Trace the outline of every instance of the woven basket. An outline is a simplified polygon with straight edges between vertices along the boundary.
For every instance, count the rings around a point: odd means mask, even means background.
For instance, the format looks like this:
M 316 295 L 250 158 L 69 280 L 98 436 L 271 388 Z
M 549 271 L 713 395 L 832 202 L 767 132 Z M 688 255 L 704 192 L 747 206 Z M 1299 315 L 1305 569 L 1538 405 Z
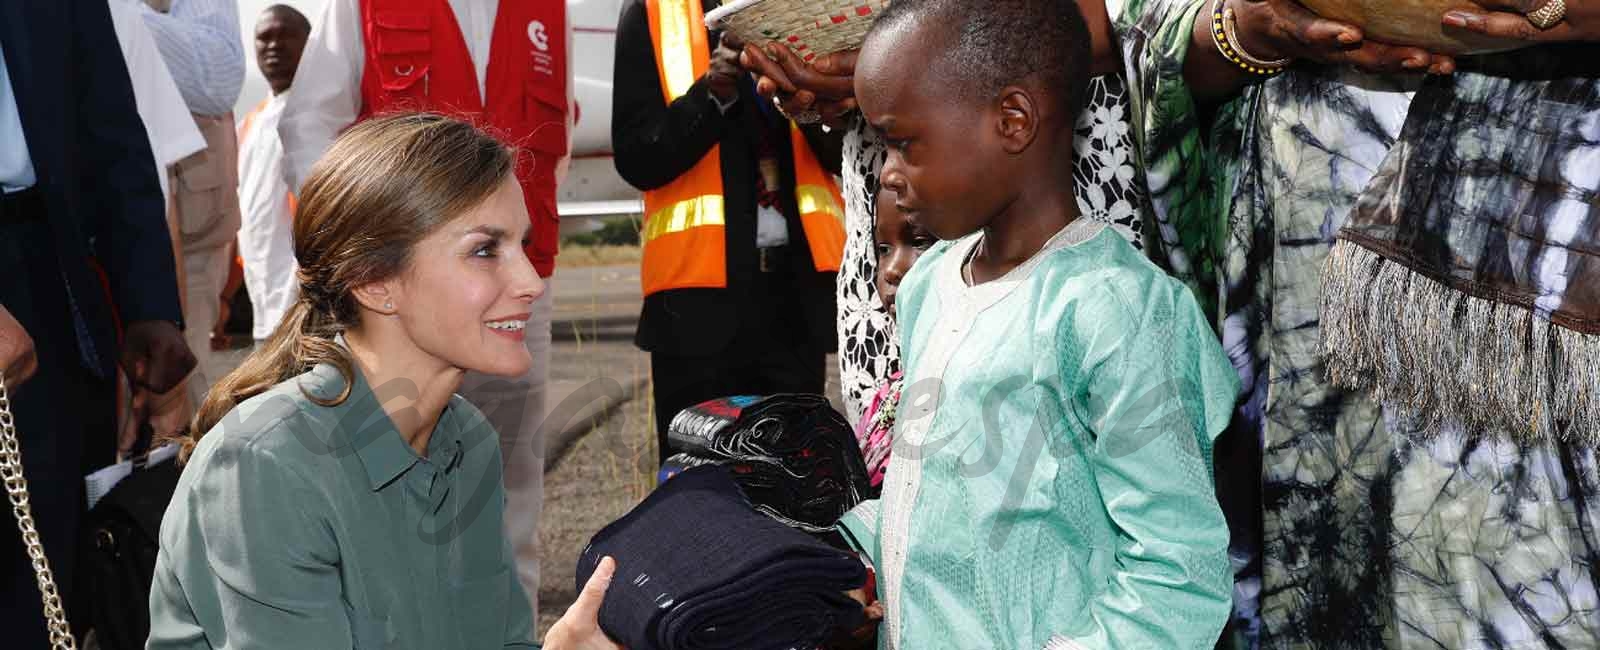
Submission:
M 709 28 L 731 33 L 747 43 L 777 41 L 785 43 L 802 59 L 809 62 L 819 56 L 839 51 L 858 48 L 875 18 L 890 4 L 891 0 L 735 0 L 707 13 L 706 23 Z

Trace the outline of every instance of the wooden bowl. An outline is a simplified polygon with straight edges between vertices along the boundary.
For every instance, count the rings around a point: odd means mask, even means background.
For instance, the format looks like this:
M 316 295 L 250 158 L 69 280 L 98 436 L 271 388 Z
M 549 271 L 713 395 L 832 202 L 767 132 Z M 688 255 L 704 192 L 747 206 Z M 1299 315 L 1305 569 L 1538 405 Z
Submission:
M 1527 46 L 1523 41 L 1491 38 L 1442 24 L 1442 15 L 1453 8 L 1483 11 L 1482 7 L 1469 0 L 1297 0 L 1303 5 L 1320 16 L 1361 27 L 1367 39 L 1393 44 L 1418 46 L 1433 52 L 1449 54 L 1472 54 L 1505 51 Z

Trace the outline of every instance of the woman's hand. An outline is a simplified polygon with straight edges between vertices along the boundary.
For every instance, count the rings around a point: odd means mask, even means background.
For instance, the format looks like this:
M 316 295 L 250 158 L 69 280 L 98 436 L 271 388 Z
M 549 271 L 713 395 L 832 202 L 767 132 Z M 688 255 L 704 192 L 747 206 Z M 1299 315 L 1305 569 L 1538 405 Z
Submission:
M 624 650 L 621 646 L 610 640 L 600 628 L 598 621 L 599 610 L 616 568 L 615 559 L 606 556 L 599 564 L 578 595 L 576 600 L 546 634 L 543 646 L 544 650 Z
M 1454 10 L 1445 13 L 1442 19 L 1443 25 L 1490 36 L 1534 42 L 1600 41 L 1600 3 L 1595 0 L 1563 0 L 1566 11 L 1563 19 L 1545 30 L 1537 26 L 1527 15 L 1544 8 L 1551 0 L 1474 0 L 1479 4 L 1498 11 L 1477 12 L 1466 10 Z
M 1393 45 L 1367 40 L 1359 27 L 1320 17 L 1293 0 L 1209 0 L 1200 3 L 1191 36 L 1189 53 L 1184 64 L 1184 78 L 1196 98 L 1203 102 L 1221 101 L 1234 95 L 1242 86 L 1263 78 L 1245 70 L 1222 54 L 1214 41 L 1212 15 L 1218 1 L 1233 10 L 1236 19 L 1235 48 L 1261 61 L 1291 61 L 1304 60 L 1333 65 L 1348 65 L 1379 73 L 1426 70 L 1438 74 L 1452 74 L 1456 68 L 1454 58 L 1415 47 Z
M 1349 65 L 1368 71 L 1382 73 L 1429 71 L 1438 74 L 1451 74 L 1455 69 L 1455 61 L 1448 55 L 1433 53 L 1418 47 L 1395 45 L 1366 40 L 1361 28 L 1318 16 L 1294 0 L 1219 0 L 1230 3 L 1238 17 L 1238 46 L 1258 58 L 1306 60 L 1335 65 Z
M 744 47 L 739 63 L 757 77 L 756 89 L 759 94 L 776 100 L 780 109 L 801 124 L 820 122 L 834 128 L 843 127 L 846 118 L 856 107 L 853 85 L 853 75 L 858 50 L 851 50 L 832 53 L 818 58 L 809 64 L 803 61 L 786 46 L 776 42 L 769 42 L 762 48 L 752 44 Z

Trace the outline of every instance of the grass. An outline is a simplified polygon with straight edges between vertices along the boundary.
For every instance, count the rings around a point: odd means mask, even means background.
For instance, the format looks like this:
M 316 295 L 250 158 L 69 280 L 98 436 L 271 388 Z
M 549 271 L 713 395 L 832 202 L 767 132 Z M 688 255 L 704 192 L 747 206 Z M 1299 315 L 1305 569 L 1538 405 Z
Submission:
M 641 216 L 635 215 L 605 220 L 595 231 L 570 235 L 563 239 L 559 253 L 561 264 L 570 267 L 605 266 L 640 262 L 641 256 L 640 230 Z

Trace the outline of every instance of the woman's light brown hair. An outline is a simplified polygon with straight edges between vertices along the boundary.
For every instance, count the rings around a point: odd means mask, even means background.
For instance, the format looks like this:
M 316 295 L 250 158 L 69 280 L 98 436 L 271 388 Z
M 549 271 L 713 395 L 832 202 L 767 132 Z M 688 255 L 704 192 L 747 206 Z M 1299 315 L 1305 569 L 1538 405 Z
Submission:
M 342 332 L 360 326 L 360 310 L 352 292 L 360 286 L 398 276 L 407 266 L 416 243 L 488 198 L 513 171 L 514 153 L 491 136 L 466 122 L 428 112 L 387 115 L 360 123 L 345 131 L 313 168 L 301 192 L 293 226 L 293 243 L 298 266 L 299 298 L 263 345 L 212 388 L 194 419 L 183 451 L 185 459 L 197 441 L 240 403 L 323 363 L 331 364 L 346 378 L 343 393 L 331 400 L 307 395 L 319 404 L 336 405 L 348 398 L 355 362 L 336 339 Z

